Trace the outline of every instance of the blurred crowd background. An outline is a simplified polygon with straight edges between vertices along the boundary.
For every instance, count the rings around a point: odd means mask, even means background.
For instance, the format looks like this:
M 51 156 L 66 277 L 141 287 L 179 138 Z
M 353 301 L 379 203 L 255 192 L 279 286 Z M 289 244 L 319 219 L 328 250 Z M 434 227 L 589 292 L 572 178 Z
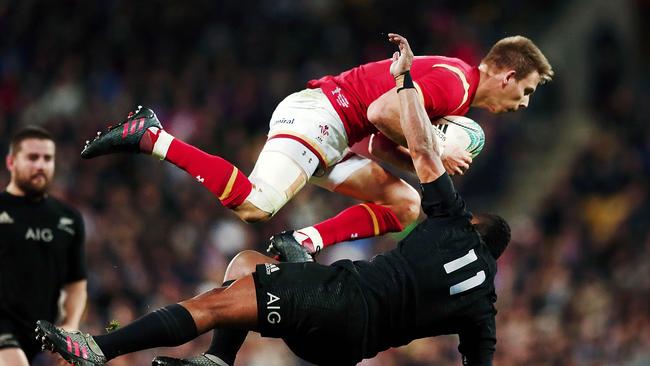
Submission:
M 354 203 L 348 199 L 308 186 L 269 223 L 250 225 L 242 223 L 190 177 L 169 164 L 144 156 L 110 156 L 84 162 L 78 156 L 85 142 L 98 129 L 122 118 L 139 103 L 152 108 L 171 133 L 250 172 L 264 140 L 273 107 L 285 96 L 304 87 L 307 80 L 389 56 L 393 49 L 385 40 L 388 31 L 406 34 L 416 54 L 444 54 L 476 64 L 495 41 L 507 35 L 523 34 L 534 40 L 556 68 L 556 81 L 538 88 L 527 110 L 506 116 L 494 116 L 474 111 L 469 114 L 485 128 L 487 145 L 467 174 L 454 180 L 473 211 L 502 209 L 513 229 L 513 242 L 499 262 L 496 365 L 650 365 L 650 147 L 650 51 L 649 0 L 599 1 L 431 1 L 313 0 L 73 1 L 0 1 L 0 151 L 6 153 L 10 134 L 26 124 L 43 125 L 57 137 L 57 170 L 53 193 L 81 210 L 87 226 L 88 304 L 81 330 L 100 334 L 113 318 L 124 324 L 145 313 L 219 285 L 228 261 L 241 249 L 263 250 L 270 234 L 319 222 Z M 456 336 L 423 340 L 385 352 L 362 365 L 460 365 Z M 237 359 L 237 365 L 304 365 L 281 342 L 251 334 Z M 399 234 L 335 246 L 320 257 L 321 263 L 344 257 L 365 258 L 395 245 Z M 113 360 L 110 365 L 148 365 L 154 354 L 185 356 L 207 349 L 209 334 L 181 347 L 142 352 Z M 8 173 L 0 172 L 0 184 L 7 185 Z

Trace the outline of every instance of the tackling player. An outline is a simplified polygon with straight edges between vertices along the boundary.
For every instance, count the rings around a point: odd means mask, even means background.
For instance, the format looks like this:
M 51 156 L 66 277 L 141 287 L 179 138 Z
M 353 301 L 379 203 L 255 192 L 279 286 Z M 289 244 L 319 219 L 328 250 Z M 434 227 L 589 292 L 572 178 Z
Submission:
M 253 251 L 247 251 L 237 256 L 228 268 L 227 277 L 236 280 L 229 286 L 215 289 L 183 302 L 160 309 L 106 335 L 96 336 L 60 329 L 45 321 L 38 321 L 37 332 L 44 345 L 77 365 L 101 365 L 119 355 L 153 347 L 180 345 L 213 328 L 255 330 L 266 336 L 281 337 L 297 355 L 310 362 L 320 365 L 353 365 L 386 349 L 405 345 L 415 339 L 446 334 L 458 334 L 464 365 L 491 365 L 496 342 L 494 277 L 496 273 L 496 260 L 506 248 L 510 238 L 510 229 L 502 218 L 487 214 L 472 216 L 455 190 L 439 156 L 440 147 L 430 133 L 431 126 L 409 73 L 413 56 L 405 38 L 389 33 L 390 41 L 399 45 L 401 56 L 395 53 L 390 70 L 397 85 L 401 122 L 423 193 L 422 206 L 428 217 L 394 249 L 377 256 L 370 261 L 340 261 L 328 266 L 312 263 L 280 263 Z M 206 365 L 231 366 L 240 344 L 230 348 L 229 358 L 204 355 L 192 360 L 177 360 L 161 357 L 154 359 L 153 365 Z

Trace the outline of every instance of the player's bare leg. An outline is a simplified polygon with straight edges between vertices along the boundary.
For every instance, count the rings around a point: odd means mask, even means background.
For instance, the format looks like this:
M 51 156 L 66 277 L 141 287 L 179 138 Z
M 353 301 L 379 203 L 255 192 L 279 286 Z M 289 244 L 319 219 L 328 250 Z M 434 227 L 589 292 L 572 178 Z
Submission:
M 248 250 L 240 253 L 230 262 L 225 277 L 225 282 L 234 281 L 227 287 L 221 287 L 206 292 L 193 298 L 179 303 L 190 312 L 200 333 L 218 327 L 231 328 L 254 329 L 257 323 L 257 307 L 254 282 L 251 275 L 255 270 L 256 265 L 268 263 L 279 263 L 274 259 L 257 252 Z
M 420 212 L 420 197 L 417 191 L 408 183 L 392 174 L 377 163 L 373 161 L 351 174 L 346 180 L 334 189 L 334 192 L 338 193 L 366 202 L 371 202 L 391 210 L 399 221 L 402 226 L 405 227 L 416 221 Z
M 0 349 L 0 366 L 28 366 L 29 363 L 25 354 L 22 349 L 15 347 L 17 348 L 8 348 Z
M 250 275 L 237 280 L 227 287 L 215 288 L 193 298 L 179 303 L 182 306 L 191 314 L 199 334 L 217 328 L 253 329 L 257 323 L 257 307 L 254 282 Z
M 152 362 L 152 366 L 230 366 L 234 365 L 236 355 L 248 334 L 248 330 L 232 329 L 214 329 L 211 344 L 204 354 L 185 359 L 180 359 L 162 356 L 156 357 Z M 224 278 L 224 287 L 228 286 L 234 281 L 252 274 L 255 270 L 256 265 L 268 263 L 277 263 L 277 261 L 258 252 L 252 251 L 243 251 L 233 258 L 226 271 Z

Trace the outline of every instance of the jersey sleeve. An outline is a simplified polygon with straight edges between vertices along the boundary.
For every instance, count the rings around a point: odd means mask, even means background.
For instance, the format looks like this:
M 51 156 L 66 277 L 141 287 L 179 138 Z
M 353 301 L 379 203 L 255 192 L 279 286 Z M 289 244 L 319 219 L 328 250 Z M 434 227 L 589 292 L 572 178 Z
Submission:
M 85 256 L 85 227 L 82 215 L 76 211 L 74 212 L 75 222 L 75 236 L 73 241 L 68 248 L 68 258 L 70 258 L 66 276 L 65 277 L 65 282 L 69 283 L 85 279 L 87 275 Z
M 472 327 L 465 328 L 459 334 L 460 343 L 458 348 L 462 356 L 462 361 L 464 366 L 491 366 L 496 346 L 496 332 L 495 317 L 493 315 Z
M 462 81 L 454 72 L 442 67 L 433 67 L 427 72 L 413 81 L 418 84 L 423 96 L 425 109 L 429 117 L 450 115 L 455 111 L 463 104 L 466 91 Z
M 459 215 L 467 215 L 466 206 L 464 201 L 456 191 L 449 175 L 445 173 L 432 182 L 421 184 L 423 195 L 421 203 L 424 211 L 429 217 L 454 216 Z

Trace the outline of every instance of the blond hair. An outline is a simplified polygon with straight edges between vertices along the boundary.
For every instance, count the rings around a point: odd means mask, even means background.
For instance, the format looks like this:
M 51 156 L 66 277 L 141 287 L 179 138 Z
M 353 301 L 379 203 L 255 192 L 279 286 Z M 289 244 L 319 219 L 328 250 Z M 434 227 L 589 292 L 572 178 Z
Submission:
M 554 74 L 552 67 L 547 59 L 536 45 L 528 38 L 521 36 L 510 36 L 502 39 L 495 43 L 488 53 L 481 62 L 488 65 L 490 67 L 494 67 L 500 70 L 505 69 L 511 69 L 515 71 L 515 76 L 516 80 L 520 80 L 526 77 L 533 71 L 537 71 L 540 76 L 540 84 L 551 81 Z

